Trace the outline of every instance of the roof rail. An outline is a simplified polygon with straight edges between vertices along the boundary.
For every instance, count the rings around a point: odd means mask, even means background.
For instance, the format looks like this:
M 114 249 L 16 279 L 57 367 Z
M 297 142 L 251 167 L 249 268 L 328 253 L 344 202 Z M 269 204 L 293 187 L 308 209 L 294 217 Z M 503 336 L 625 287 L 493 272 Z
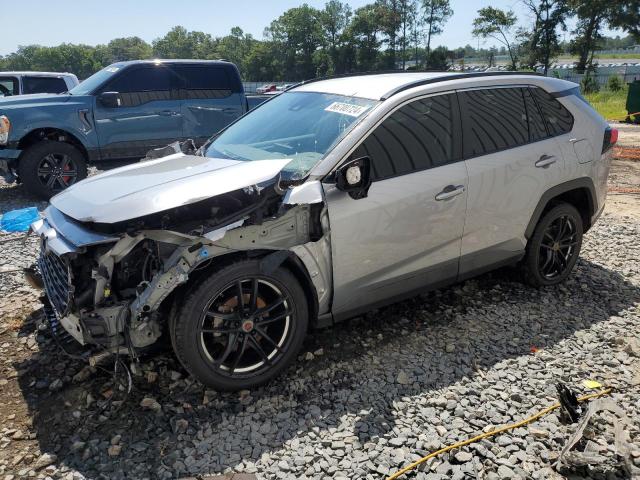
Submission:
M 429 84 L 450 80 L 490 76 L 532 75 L 539 76 L 544 76 L 536 72 L 516 72 L 512 71 L 502 72 L 474 72 L 453 74 L 448 71 L 436 70 L 421 70 L 417 71 L 393 70 L 373 71 L 341 74 L 316 78 L 302 81 L 292 85 L 284 91 L 287 91 L 300 86 L 321 81 L 341 78 L 387 74 L 418 73 L 441 73 L 442 76 L 419 80 L 403 85 L 392 90 L 383 95 L 381 99 L 385 100 L 394 95 L 408 89 L 419 86 Z
M 318 82 L 320 81 L 336 79 L 351 77 L 364 76 L 383 74 L 417 73 L 426 73 L 431 72 L 426 70 L 422 71 L 413 71 L 409 72 L 402 70 L 383 70 L 379 71 L 355 72 L 349 73 L 339 74 L 313 78 L 313 79 L 304 80 L 294 84 L 285 90 L 283 91 L 287 91 L 300 86 Z
M 510 71 L 508 72 L 477 72 L 454 74 L 444 75 L 440 77 L 436 77 L 414 81 L 398 87 L 388 92 L 381 97 L 381 100 L 385 100 L 403 91 L 416 87 L 429 84 L 437 83 L 450 80 L 454 80 L 468 78 L 499 76 L 528 75 L 542 76 L 541 74 L 534 72 L 514 72 Z

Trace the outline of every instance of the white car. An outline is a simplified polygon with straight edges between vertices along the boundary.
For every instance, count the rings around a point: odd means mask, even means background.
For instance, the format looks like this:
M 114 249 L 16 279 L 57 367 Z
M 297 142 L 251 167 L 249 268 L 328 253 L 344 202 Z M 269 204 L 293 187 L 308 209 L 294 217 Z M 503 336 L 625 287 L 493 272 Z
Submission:
M 51 93 L 56 94 L 68 91 L 79 84 L 76 75 L 69 73 L 39 72 L 26 72 L 0 72 L 0 97 L 11 96 L 26 94 Z

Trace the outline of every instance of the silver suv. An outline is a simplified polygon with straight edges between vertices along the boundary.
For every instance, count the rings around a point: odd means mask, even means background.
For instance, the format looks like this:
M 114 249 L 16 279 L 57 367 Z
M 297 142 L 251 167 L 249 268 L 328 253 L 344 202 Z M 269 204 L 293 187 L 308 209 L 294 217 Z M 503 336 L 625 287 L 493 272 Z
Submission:
M 506 264 L 519 264 L 529 284 L 548 287 L 566 279 L 578 259 L 583 235 L 603 211 L 611 147 L 618 137 L 581 97 L 577 85 L 554 78 L 520 74 L 399 73 L 346 77 L 307 82 L 276 96 L 214 136 L 195 155 L 175 154 L 109 171 L 85 180 L 54 197 L 44 217 L 31 228 L 43 241 L 37 269 L 27 273 L 32 284 L 45 284 L 46 310 L 55 334 L 65 331 L 82 344 L 93 345 L 97 352 L 138 354 L 168 332 L 178 359 L 190 373 L 209 386 L 228 390 L 250 388 L 273 378 L 294 359 L 310 326 L 324 326 L 426 290 L 442 287 Z

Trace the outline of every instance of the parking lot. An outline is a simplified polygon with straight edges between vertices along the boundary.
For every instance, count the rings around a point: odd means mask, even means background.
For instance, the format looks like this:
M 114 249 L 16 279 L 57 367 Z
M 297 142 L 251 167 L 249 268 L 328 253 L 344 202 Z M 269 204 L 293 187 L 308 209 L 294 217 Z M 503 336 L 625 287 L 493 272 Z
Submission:
M 212 392 L 188 378 L 168 348 L 149 355 L 131 366 L 131 391 L 127 393 L 127 377 L 122 371 L 114 378 L 112 363 L 93 368 L 62 353 L 43 327 L 36 291 L 25 285 L 18 270 L 34 261 L 37 244 L 34 238 L 23 244 L 16 235 L 0 234 L 0 418 L 0 474 L 5 478 L 176 478 L 239 472 L 262 478 L 383 478 L 429 452 L 484 431 L 525 418 L 556 401 L 555 383 L 561 382 L 584 394 L 583 380 L 590 379 L 615 388 L 612 398 L 630 419 L 640 418 L 640 163 L 640 127 L 622 127 L 618 153 L 610 177 L 610 194 L 605 214 L 587 236 L 574 274 L 562 286 L 537 290 L 523 285 L 515 271 L 505 269 L 376 311 L 328 329 L 310 333 L 298 361 L 274 382 L 255 390 L 231 394 Z M 407 477 L 426 479 L 479 479 L 630 478 L 615 450 L 610 418 L 604 415 L 589 432 L 590 448 L 602 457 L 596 466 L 571 466 L 560 475 L 553 466 L 576 425 L 565 425 L 556 411 L 537 422 L 435 458 Z M 45 206 L 24 195 L 22 187 L 0 184 L 0 212 L 32 205 Z M 632 462 L 640 469 L 640 432 L 637 422 L 629 428 Z

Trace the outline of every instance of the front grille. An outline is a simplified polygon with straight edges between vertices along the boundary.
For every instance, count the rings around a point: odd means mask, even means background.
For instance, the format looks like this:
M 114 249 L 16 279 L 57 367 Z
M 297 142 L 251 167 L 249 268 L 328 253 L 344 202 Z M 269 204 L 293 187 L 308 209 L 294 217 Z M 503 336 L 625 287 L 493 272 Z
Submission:
M 42 275 L 43 280 L 46 293 L 57 315 L 61 317 L 66 315 L 71 298 L 70 283 L 70 270 L 68 265 L 63 259 L 52 252 L 48 251 L 43 247 L 38 262 L 38 266 Z

